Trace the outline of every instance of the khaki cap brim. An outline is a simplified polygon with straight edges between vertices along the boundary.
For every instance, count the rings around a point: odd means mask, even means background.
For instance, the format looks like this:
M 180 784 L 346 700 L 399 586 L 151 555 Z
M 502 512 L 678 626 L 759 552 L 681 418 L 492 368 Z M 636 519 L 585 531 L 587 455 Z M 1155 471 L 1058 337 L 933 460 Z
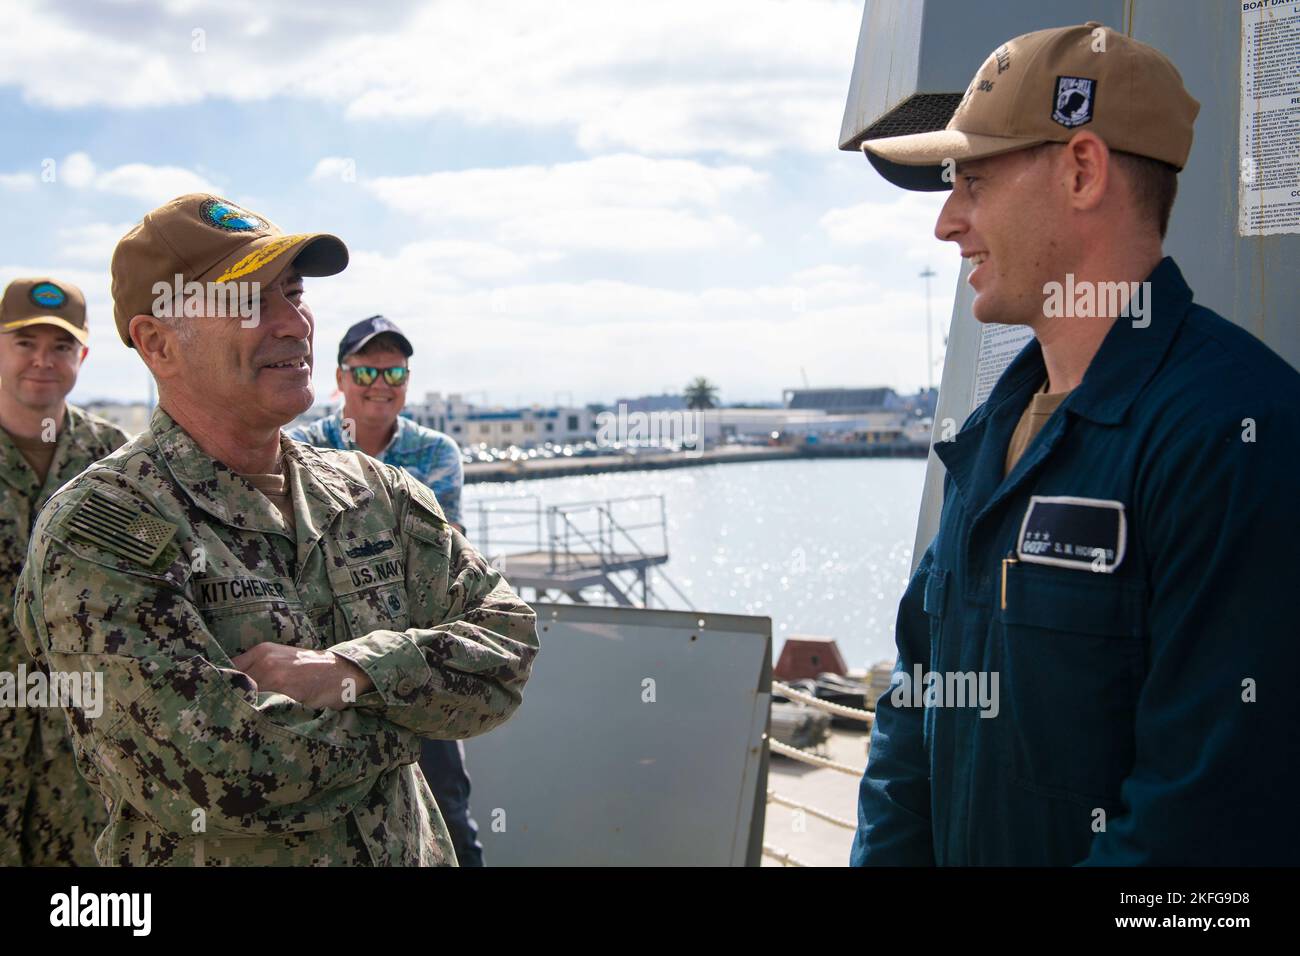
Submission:
M 1048 141 L 1040 137 L 1006 137 L 971 133 L 950 129 L 927 132 L 864 141 L 861 146 L 868 159 L 881 175 L 893 184 L 912 190 L 935 191 L 950 189 L 952 182 L 943 178 L 945 160 L 959 163 L 991 157 L 1039 145 Z
M 73 335 L 83 346 L 88 345 L 88 330 L 77 326 L 58 316 L 39 315 L 33 317 L 12 321 L 0 326 L 0 333 L 9 333 L 25 327 L 41 324 L 53 325 L 66 331 Z

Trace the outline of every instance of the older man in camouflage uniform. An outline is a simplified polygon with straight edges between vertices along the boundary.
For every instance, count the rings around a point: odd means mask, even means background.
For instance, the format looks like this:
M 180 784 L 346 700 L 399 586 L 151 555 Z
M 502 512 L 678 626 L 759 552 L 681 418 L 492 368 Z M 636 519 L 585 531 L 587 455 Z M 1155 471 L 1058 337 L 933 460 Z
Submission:
M 217 197 L 195 194 L 176 199 L 151 212 L 117 245 L 112 264 L 115 317 L 122 340 L 137 350 L 158 382 L 160 404 L 147 431 L 54 495 L 36 525 L 16 600 L 20 627 L 31 650 L 57 668 L 103 672 L 106 702 L 100 717 L 69 709 L 81 767 L 111 805 L 109 824 L 95 847 L 100 863 L 167 865 L 453 865 L 456 861 L 441 815 L 417 766 L 421 737 L 462 738 L 490 731 L 516 710 L 538 646 L 534 613 L 446 521 L 433 495 L 421 483 L 360 453 L 318 450 L 282 437 L 279 428 L 310 406 L 312 317 L 302 300 L 302 276 L 331 275 L 345 268 L 348 252 L 332 235 L 285 235 L 262 217 Z M 238 311 L 213 307 L 238 298 Z
M 88 330 L 84 296 L 74 285 L 46 277 L 13 280 L 0 298 L 0 683 L 0 774 L 0 865 L 95 865 L 93 841 L 107 819 L 104 803 L 77 772 L 64 714 L 49 701 L 27 701 L 28 679 L 37 669 L 12 621 L 11 598 L 26 555 L 30 531 L 40 509 L 56 489 L 128 439 L 114 424 L 65 403 L 87 353 Z

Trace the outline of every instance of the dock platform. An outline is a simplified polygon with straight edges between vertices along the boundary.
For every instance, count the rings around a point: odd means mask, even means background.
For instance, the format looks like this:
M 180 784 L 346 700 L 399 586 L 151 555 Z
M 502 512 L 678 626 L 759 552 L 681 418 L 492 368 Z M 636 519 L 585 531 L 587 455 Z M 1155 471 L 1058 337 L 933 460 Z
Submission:
M 645 575 L 650 568 L 667 563 L 668 553 L 599 552 L 557 552 L 549 549 L 506 554 L 497 564 L 514 586 L 532 588 L 541 599 L 547 599 L 549 591 L 558 591 L 579 603 L 587 603 L 581 593 L 584 588 L 599 587 L 611 594 L 619 605 L 632 606 L 636 603 L 612 575 L 631 571 L 644 590 Z

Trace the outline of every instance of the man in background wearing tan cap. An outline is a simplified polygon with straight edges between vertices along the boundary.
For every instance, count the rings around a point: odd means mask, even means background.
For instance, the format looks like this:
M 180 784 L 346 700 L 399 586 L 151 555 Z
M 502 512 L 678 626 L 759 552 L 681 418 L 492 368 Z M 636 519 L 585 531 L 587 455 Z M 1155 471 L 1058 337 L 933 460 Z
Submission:
M 111 804 L 109 822 L 95 850 L 104 865 L 455 865 L 455 857 L 440 812 L 417 765 L 422 737 L 457 739 L 487 732 L 517 708 L 537 645 L 534 613 L 446 520 L 432 493 L 419 482 L 358 452 L 316 449 L 287 439 L 280 429 L 311 405 L 312 316 L 303 299 L 303 277 L 336 274 L 347 265 L 347 249 L 333 235 L 285 234 L 261 216 L 219 197 L 193 193 L 153 210 L 117 244 L 112 263 L 115 318 L 122 341 L 137 351 L 158 383 L 159 405 L 146 432 L 63 488 L 38 518 L 14 606 L 28 648 L 57 668 L 103 670 L 106 702 L 99 717 L 68 707 L 82 771 Z
M 116 425 L 65 402 L 87 353 L 88 333 L 85 300 L 80 290 L 65 281 L 42 277 L 13 280 L 0 298 L 0 679 L 6 686 L 0 693 L 0 865 L 95 865 L 93 842 L 107 818 L 102 798 L 87 786 L 76 767 L 63 712 L 50 699 L 27 700 L 29 689 L 50 685 L 27 681 L 37 668 L 12 620 L 12 596 L 25 558 L 30 532 L 39 511 L 55 490 L 128 440 Z
M 1295 864 L 1300 862 L 1300 764 L 1291 757 L 1300 708 L 1291 677 L 1300 671 L 1293 595 L 1300 522 L 1293 498 L 1300 466 L 1300 375 L 1250 334 L 1200 305 L 1162 245 L 1180 171 L 1188 160 L 1197 106 L 1162 53 L 1095 23 L 1018 36 L 989 55 L 945 128 L 863 142 L 869 160 L 888 180 L 910 189 L 952 189 L 934 230 L 973 262 L 974 317 L 981 322 L 1026 325 L 1035 335 L 953 439 L 933 445 L 947 472 L 940 529 L 918 566 L 899 607 L 895 689 L 880 698 L 860 800 L 853 864 Z M 998 705 L 982 710 L 947 692 L 953 674 L 997 677 Z

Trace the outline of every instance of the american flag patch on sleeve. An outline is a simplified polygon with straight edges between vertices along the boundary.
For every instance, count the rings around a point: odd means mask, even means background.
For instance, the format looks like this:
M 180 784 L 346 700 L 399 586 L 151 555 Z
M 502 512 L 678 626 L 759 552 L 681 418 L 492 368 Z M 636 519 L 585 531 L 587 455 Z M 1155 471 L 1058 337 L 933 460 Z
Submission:
M 67 521 L 67 528 L 78 535 L 108 550 L 147 566 L 153 565 L 177 530 L 177 526 L 116 501 L 97 490 L 92 490 L 75 509 Z

